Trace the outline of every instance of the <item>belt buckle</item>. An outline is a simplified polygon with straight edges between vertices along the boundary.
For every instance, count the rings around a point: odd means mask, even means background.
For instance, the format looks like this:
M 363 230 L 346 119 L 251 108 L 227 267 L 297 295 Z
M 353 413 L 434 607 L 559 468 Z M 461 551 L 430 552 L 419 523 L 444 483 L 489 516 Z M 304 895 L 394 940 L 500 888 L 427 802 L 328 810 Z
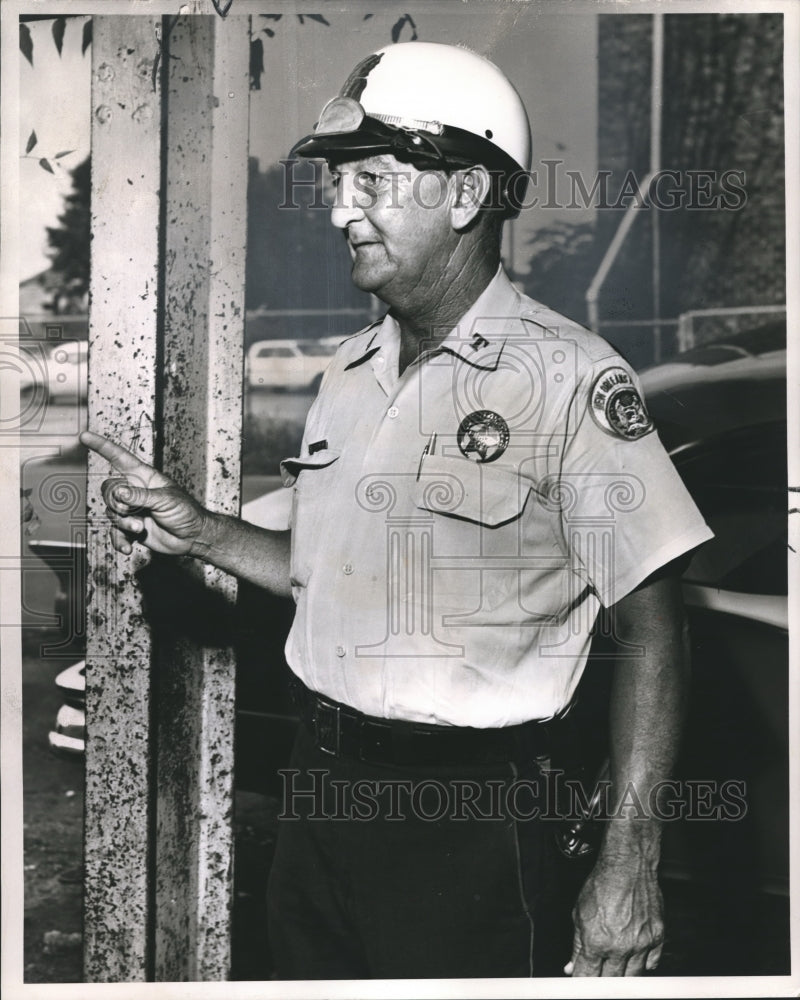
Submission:
M 340 756 L 340 706 L 317 695 L 315 707 L 315 734 L 318 747 L 322 752 L 335 757 Z

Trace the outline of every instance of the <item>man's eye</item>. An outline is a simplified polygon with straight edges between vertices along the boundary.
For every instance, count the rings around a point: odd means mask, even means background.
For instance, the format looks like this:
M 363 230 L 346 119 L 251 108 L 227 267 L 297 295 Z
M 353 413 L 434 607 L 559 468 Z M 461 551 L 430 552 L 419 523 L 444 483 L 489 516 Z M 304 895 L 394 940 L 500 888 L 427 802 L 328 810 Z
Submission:
M 371 172 L 361 172 L 361 179 L 368 184 L 375 186 L 379 184 L 384 179 L 381 175 Z
M 330 174 L 330 182 L 334 188 L 338 188 L 341 183 L 341 174 Z

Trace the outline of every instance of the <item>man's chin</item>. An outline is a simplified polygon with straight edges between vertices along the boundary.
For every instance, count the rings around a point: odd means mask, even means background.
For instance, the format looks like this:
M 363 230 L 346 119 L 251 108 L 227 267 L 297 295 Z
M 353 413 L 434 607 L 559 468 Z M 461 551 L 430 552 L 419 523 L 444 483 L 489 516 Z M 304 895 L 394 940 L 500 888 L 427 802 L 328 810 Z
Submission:
M 378 295 L 380 290 L 387 282 L 389 276 L 377 272 L 372 268 L 360 266 L 356 261 L 351 270 L 351 279 L 354 285 L 360 290 Z

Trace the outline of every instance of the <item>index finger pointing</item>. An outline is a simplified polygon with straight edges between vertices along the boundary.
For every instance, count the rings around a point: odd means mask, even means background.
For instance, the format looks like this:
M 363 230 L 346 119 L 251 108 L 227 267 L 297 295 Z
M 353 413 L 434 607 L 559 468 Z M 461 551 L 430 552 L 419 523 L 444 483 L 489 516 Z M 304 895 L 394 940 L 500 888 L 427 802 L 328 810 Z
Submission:
M 126 473 L 141 472 L 145 470 L 149 471 L 150 467 L 143 462 L 130 452 L 113 442 L 91 431 L 85 431 L 80 434 L 80 441 L 88 448 L 94 451 L 113 465 L 120 471 Z

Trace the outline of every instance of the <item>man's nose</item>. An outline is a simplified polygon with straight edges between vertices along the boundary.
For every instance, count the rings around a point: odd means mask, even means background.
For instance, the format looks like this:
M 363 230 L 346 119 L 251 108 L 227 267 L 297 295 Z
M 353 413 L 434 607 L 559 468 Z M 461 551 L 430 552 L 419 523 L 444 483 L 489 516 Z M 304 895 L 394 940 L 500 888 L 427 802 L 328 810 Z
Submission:
M 365 197 L 362 191 L 359 198 L 359 192 L 356 188 L 350 175 L 343 173 L 336 189 L 335 198 L 331 213 L 331 221 L 334 226 L 341 229 L 346 229 L 349 224 L 364 218 L 364 210 L 361 203 Z

